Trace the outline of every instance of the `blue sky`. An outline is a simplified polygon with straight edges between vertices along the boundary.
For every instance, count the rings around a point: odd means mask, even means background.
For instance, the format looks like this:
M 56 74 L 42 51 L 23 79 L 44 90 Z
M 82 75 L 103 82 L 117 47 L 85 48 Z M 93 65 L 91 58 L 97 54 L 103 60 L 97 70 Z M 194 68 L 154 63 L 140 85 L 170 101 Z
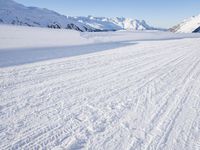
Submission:
M 150 25 L 167 28 L 172 26 L 178 23 L 184 19 L 191 16 L 195 15 L 200 14 L 200 0 L 14 0 L 28 6 L 34 6 L 51 9 L 56 11 L 62 14 L 72 16 L 86 16 L 90 15 L 94 16 L 117 17 L 127 17 L 137 19 L 143 19 L 147 21 Z

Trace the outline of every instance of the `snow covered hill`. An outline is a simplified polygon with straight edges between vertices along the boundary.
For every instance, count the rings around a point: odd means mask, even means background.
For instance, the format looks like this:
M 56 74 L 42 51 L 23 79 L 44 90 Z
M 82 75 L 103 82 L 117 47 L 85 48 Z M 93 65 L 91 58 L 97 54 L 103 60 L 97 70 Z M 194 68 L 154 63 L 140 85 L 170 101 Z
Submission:
M 178 33 L 195 33 L 200 32 L 200 15 L 196 15 L 198 16 L 194 16 L 190 18 L 185 20 L 181 23 L 171 28 L 170 31 Z
M 91 31 L 96 30 L 89 26 L 79 23 L 72 19 L 68 18 L 53 11 L 47 9 L 43 9 L 34 7 L 26 7 L 23 5 L 17 3 L 12 0 L 0 0 L 0 21 L 1 23 L 19 25 L 32 26 L 41 27 L 58 28 L 62 28 L 73 29 L 81 31 Z
M 9 24 L 19 25 L 32 26 L 40 27 L 59 28 L 74 29 L 80 31 L 105 31 L 128 30 L 148 30 L 155 29 L 146 24 L 147 23 L 143 20 L 141 21 L 137 20 L 122 18 L 116 18 L 94 17 L 90 16 L 86 17 L 72 17 L 61 15 L 53 11 L 47 9 L 43 9 L 34 7 L 27 7 L 23 5 L 17 3 L 12 0 L 0 0 L 0 23 Z

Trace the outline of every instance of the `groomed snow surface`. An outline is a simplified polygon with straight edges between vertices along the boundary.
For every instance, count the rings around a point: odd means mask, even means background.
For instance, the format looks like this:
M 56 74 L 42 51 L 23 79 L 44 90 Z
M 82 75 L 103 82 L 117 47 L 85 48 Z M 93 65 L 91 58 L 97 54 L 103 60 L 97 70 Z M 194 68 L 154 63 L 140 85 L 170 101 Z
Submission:
M 129 32 L 125 31 L 101 33 L 81 33 L 74 31 L 22 27 L 0 26 L 0 149 L 20 149 L 60 149 L 121 150 L 200 150 L 200 34 L 174 34 L 166 32 L 151 31 L 147 32 Z

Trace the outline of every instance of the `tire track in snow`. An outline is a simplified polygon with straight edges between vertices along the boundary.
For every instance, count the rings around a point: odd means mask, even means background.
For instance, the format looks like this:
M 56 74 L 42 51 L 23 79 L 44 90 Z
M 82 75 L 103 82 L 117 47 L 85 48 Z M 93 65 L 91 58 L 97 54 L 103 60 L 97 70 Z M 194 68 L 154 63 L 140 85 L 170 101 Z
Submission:
M 151 138 L 150 142 L 152 144 L 146 144 L 148 145 L 145 145 L 149 147 L 145 148 L 144 149 L 158 149 L 159 145 L 155 147 L 153 143 L 154 143 L 158 142 L 157 141 L 158 138 L 160 142 L 161 141 L 167 138 L 168 135 L 172 129 L 171 128 L 173 127 L 174 123 L 180 112 L 183 106 L 182 106 L 185 102 L 186 101 L 188 96 L 189 96 L 189 92 L 187 91 L 186 91 L 189 85 L 190 77 L 191 72 L 193 72 L 197 67 L 199 63 L 199 59 L 198 61 L 194 63 L 190 69 L 188 69 L 186 76 L 183 80 L 181 85 L 183 85 L 183 86 L 178 93 L 178 94 L 173 94 L 174 96 L 178 97 L 178 102 L 176 102 L 176 101 L 171 104 L 172 108 L 170 110 L 169 108 L 166 114 L 165 117 L 162 118 L 162 121 L 160 121 L 157 128 L 161 131 L 161 133 L 154 133 L 155 135 L 155 137 Z M 184 98 L 183 98 L 178 95 L 180 93 L 182 94 L 186 94 Z M 165 130 L 166 134 L 162 135 L 163 130 L 164 132 Z M 172 116 L 173 117 L 169 117 L 168 114 L 171 114 Z M 164 129 L 162 129 L 162 126 L 164 126 Z M 154 132 L 156 132 L 157 129 L 155 129 Z M 171 118 L 174 118 L 172 121 Z M 152 143 L 151 142 L 152 140 L 154 142 Z M 181 106 L 179 109 L 179 105 Z M 170 119 L 169 120 L 169 121 L 166 120 Z M 149 145 L 150 146 L 152 147 L 150 148 Z M 163 137 L 160 137 L 161 136 Z
M 198 57 L 199 53 L 195 50 L 193 45 L 180 40 L 183 45 L 173 49 L 171 45 L 165 45 L 169 42 L 155 43 L 155 50 L 141 50 L 141 55 L 138 55 L 130 50 L 136 46 L 132 46 L 119 49 L 119 53 L 114 50 L 107 55 L 109 53 L 104 52 L 90 55 L 94 60 L 88 61 L 88 56 L 73 58 L 73 63 L 68 60 L 63 59 L 63 62 L 59 62 L 62 67 L 49 66 L 51 63 L 47 64 L 46 67 L 51 67 L 48 72 L 43 71 L 35 72 L 34 77 L 29 77 L 31 70 L 35 70 L 34 65 L 26 65 L 28 73 L 21 67 L 18 68 L 24 71 L 25 78 L 21 79 L 20 74 L 16 82 L 13 79 L 4 81 L 3 84 L 8 86 L 1 90 L 5 91 L 3 96 L 8 99 L 0 101 L 6 103 L 7 100 L 11 105 L 6 106 L 11 110 L 2 115 L 5 110 L 5 106 L 0 110 L 1 114 L 0 116 L 5 121 L 2 125 L 8 125 L 0 130 L 0 138 L 3 138 L 4 142 L 0 143 L 2 149 L 16 148 L 14 149 L 44 148 L 49 149 L 54 147 L 73 148 L 91 148 L 92 145 L 99 149 L 114 148 L 118 149 L 129 147 L 131 142 L 139 140 L 136 146 L 143 145 L 140 135 L 140 131 L 136 128 L 131 129 L 134 125 L 134 120 L 128 120 L 128 117 L 138 117 L 144 133 L 146 128 L 146 137 L 151 131 L 156 138 L 157 131 L 154 135 L 155 126 L 165 126 L 162 123 L 166 116 L 171 116 L 173 120 L 176 116 L 180 118 L 178 114 L 177 106 L 172 107 L 174 95 L 170 96 L 174 91 L 175 95 L 179 93 L 180 86 L 187 82 L 193 85 L 193 82 L 189 82 L 187 79 L 195 74 L 198 78 L 197 70 L 187 70 L 186 68 L 192 64 L 194 56 Z M 8 78 L 17 71 L 17 67 L 9 73 L 9 68 L 6 72 Z M 82 64 L 86 64 L 86 67 L 81 66 L 74 69 L 69 69 L 76 64 Z M 12 139 L 5 139 L 4 133 L 12 134 Z M 163 129 L 161 134 L 164 134 L 163 139 L 167 138 L 167 129 Z M 22 104 L 30 99 L 29 104 L 36 105 L 32 108 L 28 105 Z M 170 115 L 165 114 L 170 110 L 176 113 Z M 24 92 L 25 95 L 19 97 L 18 92 Z M 174 85 L 175 87 L 168 92 L 164 89 L 169 89 Z M 193 50 L 183 49 L 186 45 Z M 23 127 L 21 129 L 16 125 L 21 122 L 23 124 L 18 124 Z M 161 47 L 167 50 L 160 52 Z M 149 118 L 145 116 L 149 110 Z M 96 59 L 100 54 L 102 59 Z M 168 122 L 171 123 L 170 118 L 166 118 Z M 189 71 L 193 74 L 186 76 Z M 42 65 L 44 63 L 40 63 L 35 66 Z M 111 145 L 113 141 L 117 145 Z M 163 145 L 157 144 L 158 148 Z M 56 72 L 51 72 L 52 68 Z M 184 88 L 188 88 L 188 83 Z M 150 143 L 148 138 L 146 143 Z M 149 47 L 151 46 L 151 42 L 149 42 Z M 153 125 L 148 123 L 152 121 Z M 173 126 L 169 125 L 168 129 Z M 59 78 L 63 76 L 67 78 Z M 127 122 L 131 124 L 123 124 Z M 23 123 L 27 123 L 28 127 Z M 187 78 L 183 79 L 184 75 Z M 5 93 L 10 92 L 10 95 Z M 180 100 L 177 100 L 178 105 Z M 100 60 L 104 61 L 102 64 Z M 185 89 L 181 92 L 184 93 Z M 99 66 L 100 64 L 105 66 Z M 14 106 L 17 106 L 16 110 Z
M 170 72 L 170 71 L 169 70 L 169 72 Z

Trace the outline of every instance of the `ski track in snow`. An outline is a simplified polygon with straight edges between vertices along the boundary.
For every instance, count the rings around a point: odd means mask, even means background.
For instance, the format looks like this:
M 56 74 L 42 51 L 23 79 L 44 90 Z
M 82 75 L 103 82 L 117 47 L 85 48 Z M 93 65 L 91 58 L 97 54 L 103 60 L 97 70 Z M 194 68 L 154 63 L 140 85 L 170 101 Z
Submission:
M 135 45 L 129 45 L 109 50 L 83 55 L 44 61 L 16 66 L 5 67 L 0 69 L 0 149 L 67 149 L 107 149 L 120 150 L 124 149 L 141 150 L 184 150 L 188 149 L 195 150 L 200 150 L 200 43 L 200 39 L 181 39 L 180 40 L 152 41 L 139 42 Z

